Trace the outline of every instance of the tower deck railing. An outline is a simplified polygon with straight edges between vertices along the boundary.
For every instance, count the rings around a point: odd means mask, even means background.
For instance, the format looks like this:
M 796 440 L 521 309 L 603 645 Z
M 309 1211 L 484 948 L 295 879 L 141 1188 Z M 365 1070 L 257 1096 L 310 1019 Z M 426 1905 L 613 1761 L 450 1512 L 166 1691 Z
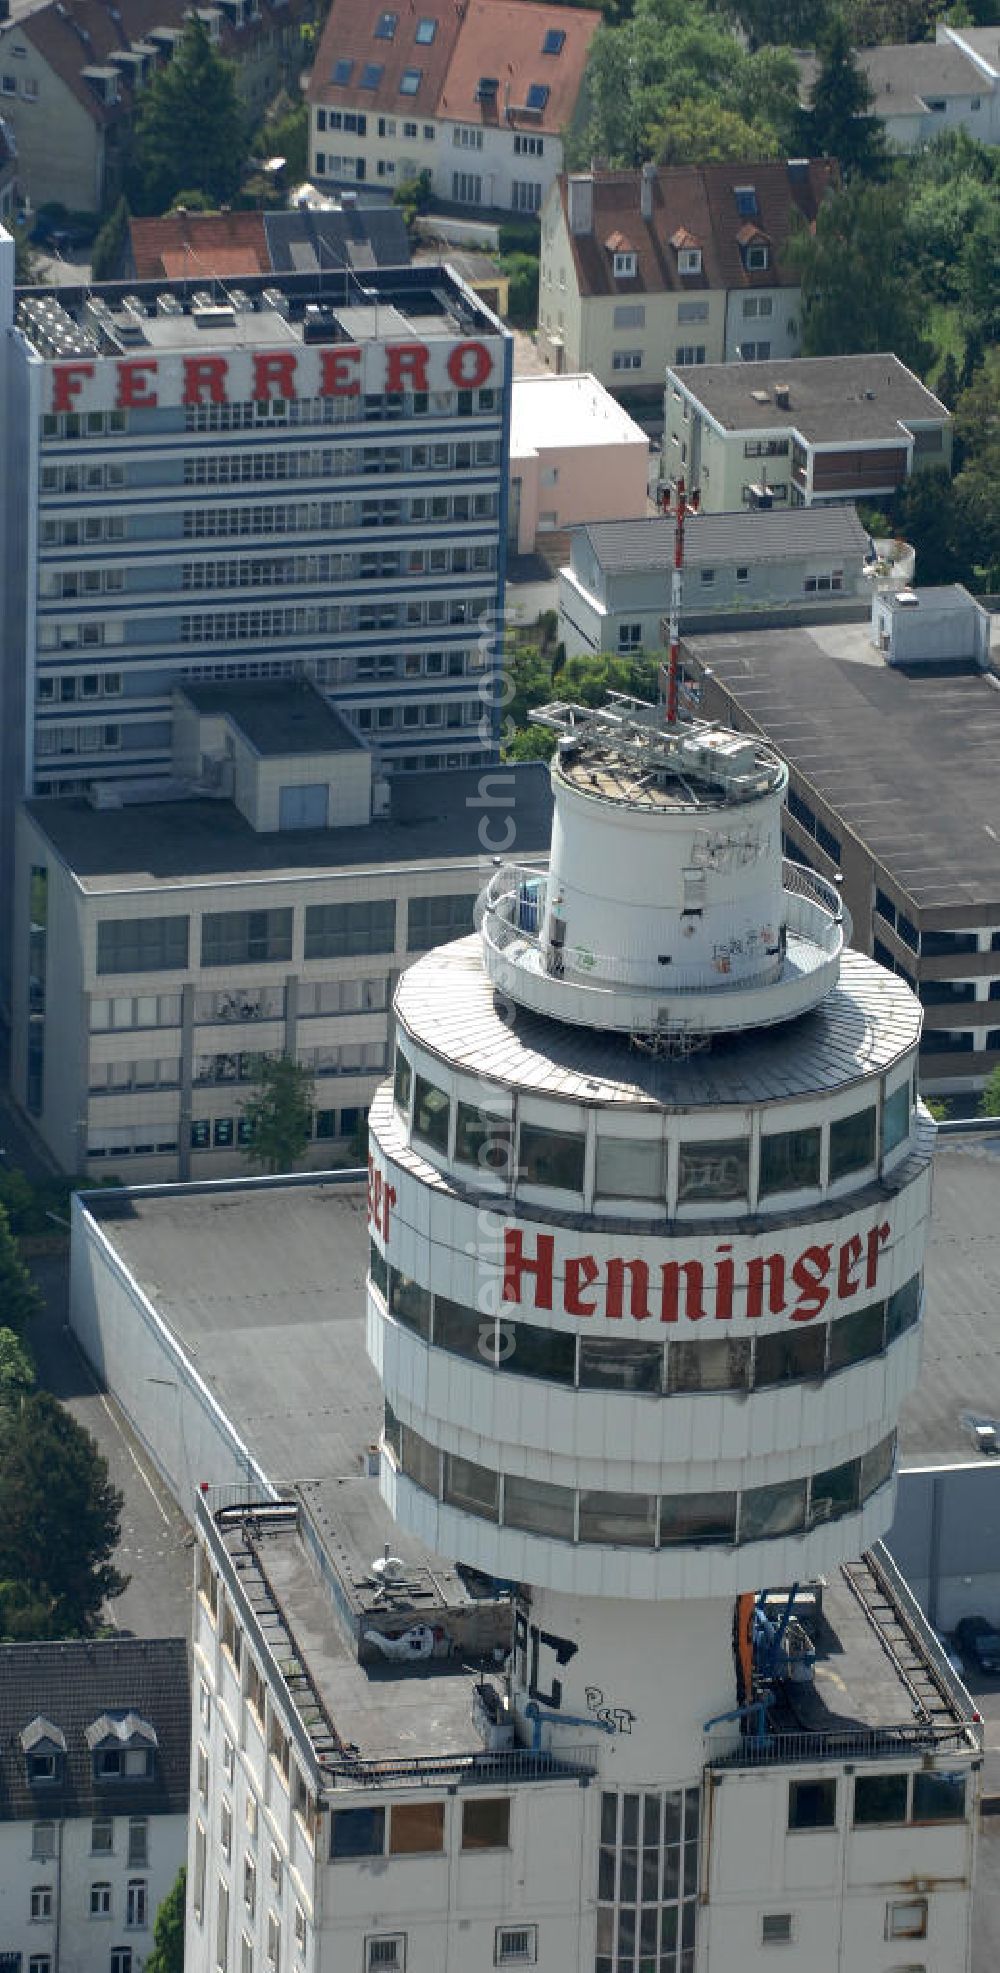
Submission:
M 620 955 L 586 949 L 585 954 L 568 943 L 556 959 L 543 940 L 548 918 L 548 875 L 529 866 L 506 864 L 496 870 L 477 901 L 475 921 L 489 949 L 512 960 L 537 952 L 537 966 L 549 975 L 571 977 L 597 995 L 634 984 L 634 968 Z M 785 947 L 788 937 L 808 942 L 826 960 L 839 956 L 851 930 L 838 888 L 804 866 L 783 858 L 780 915 L 773 946 L 756 966 L 734 965 L 723 953 L 713 962 L 690 965 L 671 963 L 657 991 L 672 998 L 678 994 L 735 991 L 768 984 L 781 977 L 785 964 Z

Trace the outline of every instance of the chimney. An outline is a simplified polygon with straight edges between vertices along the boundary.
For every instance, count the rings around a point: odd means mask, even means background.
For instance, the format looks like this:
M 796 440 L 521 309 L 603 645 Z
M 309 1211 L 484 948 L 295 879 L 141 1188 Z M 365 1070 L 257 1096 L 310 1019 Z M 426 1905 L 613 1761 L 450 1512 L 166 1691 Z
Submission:
M 776 382 L 773 393 L 775 406 L 786 411 L 790 408 L 790 385 Z
M 569 174 L 567 182 L 568 219 L 570 233 L 574 235 L 590 234 L 593 230 L 594 210 L 594 183 L 592 173 Z
M 641 168 L 640 193 L 640 211 L 642 219 L 647 222 L 652 221 L 653 211 L 653 194 L 656 175 L 656 165 L 651 162 L 644 162 Z

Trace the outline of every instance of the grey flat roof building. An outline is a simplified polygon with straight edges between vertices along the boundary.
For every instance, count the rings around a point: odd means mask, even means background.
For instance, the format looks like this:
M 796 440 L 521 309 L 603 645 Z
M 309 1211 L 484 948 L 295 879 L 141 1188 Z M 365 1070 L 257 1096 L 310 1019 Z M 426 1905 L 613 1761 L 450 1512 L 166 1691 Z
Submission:
M 28 802 L 25 807 L 84 892 L 98 894 L 158 883 L 167 885 L 210 876 L 221 884 L 230 876 L 334 871 L 340 868 L 412 865 L 425 861 L 487 855 L 480 829 L 491 809 L 503 814 L 502 836 L 508 815 L 521 853 L 539 854 L 547 845 L 551 821 L 551 798 L 548 769 L 543 763 L 523 763 L 486 770 L 453 770 L 393 779 L 391 815 L 357 827 L 257 832 L 230 802 L 207 799 L 143 803 L 123 812 L 95 810 L 84 798 L 69 797 Z M 237 691 L 233 703 L 243 705 Z
M 255 752 L 263 756 L 334 753 L 359 750 L 364 744 L 317 689 L 305 678 L 294 680 L 239 681 L 228 684 L 184 684 L 183 695 L 201 715 L 222 717 L 239 729 Z
M 866 554 L 870 539 L 852 506 L 836 508 L 800 508 L 790 512 L 744 509 L 736 512 L 699 514 L 690 518 L 685 531 L 685 564 L 700 566 L 745 555 L 752 562 L 785 560 L 798 554 Z M 608 574 L 648 568 L 671 569 L 674 555 L 675 523 L 671 517 L 652 517 L 644 520 L 592 523 L 578 531 L 587 538 L 603 570 Z
M 923 670 L 918 677 L 888 668 L 871 643 L 868 625 L 838 625 L 688 638 L 685 645 L 698 673 L 707 670 L 748 722 L 769 737 L 797 775 L 810 784 L 918 908 L 962 914 L 992 907 L 1000 925 L 1000 691 L 976 669 Z
M 948 420 L 946 408 L 894 354 L 873 354 L 675 367 L 669 372 L 709 419 L 724 431 L 795 428 L 807 443 L 848 443 L 853 440 L 899 439 L 900 425 Z M 787 401 L 777 402 L 774 388 L 787 388 Z

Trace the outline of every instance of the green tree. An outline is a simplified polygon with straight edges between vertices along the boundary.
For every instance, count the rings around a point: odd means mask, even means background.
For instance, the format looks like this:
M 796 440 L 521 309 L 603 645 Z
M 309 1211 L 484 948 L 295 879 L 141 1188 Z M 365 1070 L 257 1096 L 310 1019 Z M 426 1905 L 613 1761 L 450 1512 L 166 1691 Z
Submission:
M 35 1373 L 33 1359 L 20 1338 L 9 1328 L 0 1328 L 0 1441 L 4 1437 L 24 1402 L 35 1387 Z
M 995 1068 L 989 1075 L 981 1092 L 979 1110 L 981 1115 L 993 1118 L 1000 1117 L 1000 1068 Z
M 92 277 L 95 282 L 111 281 L 122 277 L 129 234 L 130 211 L 126 198 L 122 196 L 108 219 L 97 234 L 92 253 Z
M 810 155 L 837 158 L 845 174 L 870 171 L 880 162 L 884 149 L 884 130 L 879 120 L 871 115 L 872 91 L 855 55 L 847 25 L 841 14 L 833 14 L 816 46 L 820 64 L 809 94 L 809 107 L 803 119 L 804 141 Z
M 855 181 L 822 203 L 813 232 L 801 226 L 787 244 L 785 259 L 801 278 L 802 351 L 809 356 L 874 352 L 894 353 L 920 371 L 929 354 L 923 331 L 926 310 L 921 288 L 907 255 L 904 196 L 900 188 Z
M 662 126 L 654 126 L 647 134 L 648 148 L 656 162 L 667 164 L 730 162 L 779 156 L 782 148 L 775 132 L 766 126 L 749 124 L 737 111 L 713 107 L 710 103 L 687 100 L 672 108 Z
M 0 1448 L 0 1624 L 6 1634 L 16 1633 L 29 1607 L 39 1636 L 52 1638 L 93 1635 L 105 1601 L 119 1596 L 128 1583 L 111 1560 L 119 1538 L 123 1497 L 110 1482 L 107 1463 L 90 1436 L 50 1393 L 42 1391 L 24 1399 Z
M 153 1947 L 145 1962 L 145 1973 L 184 1973 L 184 1955 L 186 1868 L 182 1865 L 173 1885 L 160 1905 L 154 1926 Z
M 216 55 L 203 22 L 193 13 L 169 63 L 159 69 L 140 98 L 135 124 L 130 193 L 133 209 L 147 213 L 163 213 L 182 187 L 200 190 L 218 203 L 231 199 L 240 184 L 246 143 L 244 116 L 235 91 L 233 69 Z
M 941 366 L 935 387 L 935 393 L 948 410 L 954 410 L 959 390 L 959 375 L 957 362 L 952 352 L 948 351 Z
M 966 580 L 971 572 L 962 542 L 950 475 L 945 466 L 915 472 L 898 490 L 893 506 L 893 523 L 895 532 L 914 546 L 916 557 L 916 578 L 922 586 L 933 586 Z
M 260 1058 L 258 1078 L 251 1094 L 242 1107 L 242 1115 L 252 1139 L 246 1153 L 248 1162 L 257 1169 L 270 1173 L 291 1172 L 302 1156 L 311 1137 L 315 1087 L 307 1071 L 288 1056 Z
M 20 1336 L 40 1306 L 39 1294 L 22 1260 L 5 1211 L 0 1206 L 0 1323 Z
M 828 0 L 733 0 L 733 12 L 745 33 L 752 49 L 765 45 L 781 45 L 802 49 L 814 46 L 826 25 L 829 11 Z
M 697 103 L 738 115 L 782 148 L 791 143 L 797 120 L 797 70 L 788 52 L 767 48 L 751 56 L 720 15 L 711 13 L 702 0 L 637 0 L 633 16 L 617 27 L 602 25 L 592 43 L 585 89 L 586 112 L 570 145 L 581 164 L 598 154 L 614 165 L 635 166 L 650 154 L 652 136 L 669 132 L 672 112 L 680 105 Z
M 520 327 L 532 330 L 537 324 L 540 262 L 536 255 L 519 252 L 505 256 L 500 263 L 501 272 L 509 279 L 507 320 Z

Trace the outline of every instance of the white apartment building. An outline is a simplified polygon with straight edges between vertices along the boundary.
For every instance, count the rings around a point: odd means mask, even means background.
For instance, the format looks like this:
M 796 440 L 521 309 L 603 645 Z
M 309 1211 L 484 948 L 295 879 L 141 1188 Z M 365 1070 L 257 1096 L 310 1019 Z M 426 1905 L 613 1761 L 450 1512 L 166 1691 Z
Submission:
M 2 1799 L 0 1810 L 0 1935 L 4 1963 L 12 1973 L 139 1973 L 149 1955 L 157 1911 L 186 1857 L 190 1720 L 190 1686 L 185 1639 L 129 1639 L 9 1644 L 0 1647 L 0 1700 Z
M 119 1172 L 131 1182 L 221 1176 L 245 1170 L 249 1140 L 242 1112 L 263 1055 L 291 1055 L 312 1074 L 315 1102 L 309 1163 L 341 1162 L 364 1128 L 368 1104 L 387 1067 L 392 995 L 400 972 L 431 945 L 469 930 L 484 871 L 515 837 L 528 856 L 545 852 L 550 812 L 546 771 L 540 766 L 406 776 L 372 785 L 372 754 L 306 681 L 178 688 L 173 716 L 177 778 L 163 784 L 164 800 L 122 804 L 106 789 L 99 804 L 78 796 L 29 802 L 17 813 L 13 951 L 12 1088 L 55 1158 L 66 1171 Z
M 428 171 L 435 196 L 455 206 L 537 214 L 564 161 L 564 139 L 580 103 L 590 44 L 602 17 L 597 10 L 544 4 L 539 0 L 469 0 L 460 7 L 427 0 L 426 9 L 386 10 L 380 0 L 335 0 L 326 19 L 306 93 L 310 124 L 310 173 L 316 183 L 383 185 L 388 192 Z
M 170 775 L 174 683 L 309 676 L 357 731 L 375 740 L 386 770 L 468 765 L 493 756 L 493 735 L 481 716 L 498 664 L 494 624 L 503 596 L 511 343 L 489 310 L 447 271 L 436 267 L 327 274 L 241 277 L 241 285 L 156 281 L 91 290 L 21 291 L 13 295 L 11 241 L 0 256 L 5 285 L 0 352 L 6 391 L 5 796 L 81 793 L 93 783 Z

